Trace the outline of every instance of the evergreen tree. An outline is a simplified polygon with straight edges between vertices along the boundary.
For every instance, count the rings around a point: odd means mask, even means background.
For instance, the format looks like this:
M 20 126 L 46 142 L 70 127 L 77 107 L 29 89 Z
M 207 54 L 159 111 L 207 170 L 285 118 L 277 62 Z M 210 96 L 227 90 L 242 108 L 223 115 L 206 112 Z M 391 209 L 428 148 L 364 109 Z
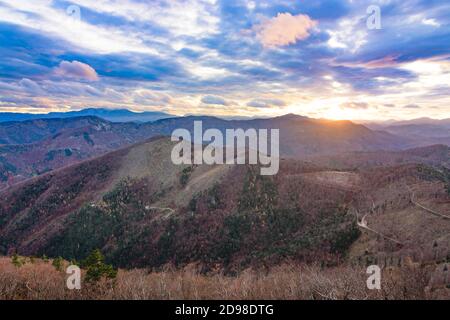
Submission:
M 117 275 L 117 270 L 114 269 L 112 265 L 108 265 L 104 263 L 104 257 L 99 249 L 95 249 L 83 262 L 83 267 L 87 269 L 86 278 L 86 282 L 97 282 L 103 278 L 111 279 L 115 279 Z

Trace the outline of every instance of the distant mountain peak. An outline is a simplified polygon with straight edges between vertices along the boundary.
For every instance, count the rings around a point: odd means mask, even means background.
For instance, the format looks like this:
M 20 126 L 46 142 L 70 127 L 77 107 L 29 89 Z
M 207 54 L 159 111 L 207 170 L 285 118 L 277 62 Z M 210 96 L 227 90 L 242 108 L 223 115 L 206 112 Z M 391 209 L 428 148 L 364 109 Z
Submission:
M 304 116 L 292 113 L 289 113 L 284 115 L 276 117 L 273 119 L 290 120 L 306 120 L 311 118 Z

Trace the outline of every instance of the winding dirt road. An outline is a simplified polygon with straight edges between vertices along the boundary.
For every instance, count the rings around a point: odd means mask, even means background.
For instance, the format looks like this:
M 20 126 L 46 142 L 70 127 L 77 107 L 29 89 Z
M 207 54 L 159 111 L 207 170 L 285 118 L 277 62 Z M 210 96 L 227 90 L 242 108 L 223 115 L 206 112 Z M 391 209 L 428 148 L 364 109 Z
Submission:
M 380 236 L 388 240 L 400 245 L 403 245 L 403 243 L 382 233 L 369 227 L 368 228 L 368 223 L 366 218 L 368 214 L 365 214 L 361 220 L 362 221 L 357 221 L 357 225 L 361 228 L 367 230 Z
M 414 200 L 415 196 L 415 192 L 410 189 L 411 193 L 411 201 L 414 205 L 418 207 L 435 216 L 440 217 L 444 219 L 450 220 L 450 216 L 448 216 L 444 214 L 442 214 L 431 209 L 426 207 L 419 203 Z

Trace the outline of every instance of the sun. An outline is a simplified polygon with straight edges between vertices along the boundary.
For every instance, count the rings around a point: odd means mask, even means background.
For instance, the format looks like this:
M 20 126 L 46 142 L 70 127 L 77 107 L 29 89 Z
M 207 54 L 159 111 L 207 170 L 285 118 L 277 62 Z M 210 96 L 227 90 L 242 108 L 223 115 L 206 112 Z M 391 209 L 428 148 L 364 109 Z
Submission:
M 364 112 L 360 110 L 344 108 L 340 106 L 333 106 L 324 112 L 324 118 L 326 118 L 332 120 L 352 120 L 361 119 L 363 116 Z

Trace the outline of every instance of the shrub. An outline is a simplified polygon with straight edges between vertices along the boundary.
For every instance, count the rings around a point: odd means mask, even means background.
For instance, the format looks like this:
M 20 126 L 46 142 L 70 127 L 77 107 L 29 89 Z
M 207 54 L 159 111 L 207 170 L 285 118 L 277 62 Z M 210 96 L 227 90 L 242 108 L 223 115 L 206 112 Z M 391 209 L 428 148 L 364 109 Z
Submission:
M 93 146 L 95 144 L 93 140 L 91 138 L 88 132 L 84 132 L 83 135 L 83 139 L 91 146 Z
M 17 267 L 20 268 L 23 264 L 24 266 L 24 262 L 17 254 L 13 254 L 15 255 L 12 255 L 11 260 L 12 264 Z
M 53 260 L 52 264 L 55 268 L 58 271 L 62 271 L 63 269 L 63 259 L 62 257 L 58 257 Z
M 70 148 L 66 148 L 64 151 L 66 157 L 70 157 L 73 153 L 71 149 Z
M 193 168 L 194 167 L 190 166 L 183 169 L 180 178 L 180 183 L 183 187 L 186 186 L 187 183 L 193 170 Z

